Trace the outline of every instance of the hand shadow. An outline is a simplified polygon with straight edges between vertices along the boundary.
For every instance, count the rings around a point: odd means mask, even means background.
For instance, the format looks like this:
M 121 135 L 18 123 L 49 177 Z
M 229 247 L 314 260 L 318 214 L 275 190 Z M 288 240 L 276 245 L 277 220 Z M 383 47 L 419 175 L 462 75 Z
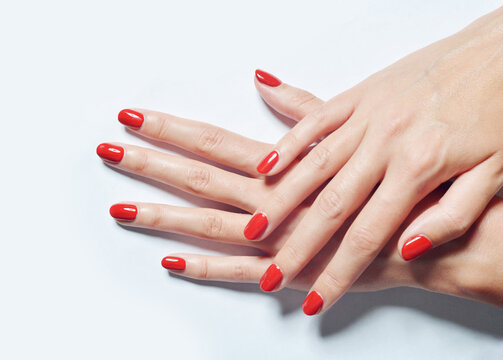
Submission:
M 467 328 L 499 338 L 503 337 L 503 309 L 490 305 L 470 300 L 408 287 L 402 287 L 373 292 L 349 293 L 345 295 L 329 310 L 321 316 L 320 329 L 320 337 L 327 337 L 342 331 L 373 311 L 386 307 L 406 307 L 426 314 L 432 317 L 445 320 Z M 266 294 L 260 290 L 257 284 L 199 280 L 187 278 L 174 273 L 167 273 L 171 277 L 188 281 L 199 286 L 214 286 L 232 291 L 261 294 L 275 298 L 280 305 L 281 313 L 286 316 L 296 311 L 301 311 L 301 305 L 306 293 L 290 289 L 284 289 L 278 292 Z M 258 250 L 241 246 L 201 240 L 187 236 L 169 234 L 152 230 L 128 228 L 130 230 L 140 232 L 148 235 L 192 244 L 196 246 L 221 252 L 231 255 L 257 255 Z
M 463 327 L 499 338 L 503 337 L 503 310 L 494 306 L 452 296 L 411 288 L 402 287 L 373 292 L 359 293 L 349 293 L 345 295 L 329 310 L 321 316 L 320 327 L 320 336 L 324 338 L 339 333 L 358 321 L 370 312 L 386 307 L 406 307 L 426 314 L 432 317 L 449 321 Z M 295 311 L 300 311 L 302 302 L 305 296 L 304 292 L 288 289 L 284 289 L 278 292 L 267 294 L 263 293 L 256 284 L 248 284 L 217 281 L 207 281 L 191 279 L 175 274 L 169 273 L 171 277 L 178 278 L 202 286 L 214 286 L 234 291 L 261 294 L 265 296 L 271 296 L 279 302 L 282 314 L 286 316 Z

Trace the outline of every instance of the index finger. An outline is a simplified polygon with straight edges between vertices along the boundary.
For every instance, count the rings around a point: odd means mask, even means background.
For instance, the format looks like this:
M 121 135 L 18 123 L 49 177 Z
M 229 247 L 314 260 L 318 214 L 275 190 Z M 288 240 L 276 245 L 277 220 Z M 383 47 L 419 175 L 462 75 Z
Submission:
M 118 114 L 119 121 L 133 130 L 149 138 L 162 141 L 176 146 L 226 166 L 251 174 L 256 174 L 255 165 L 260 159 L 260 154 L 267 150 L 271 145 L 256 141 L 216 126 L 201 122 L 182 118 L 165 113 L 142 109 L 124 109 Z
M 303 305 L 304 312 L 308 315 L 313 315 L 326 310 L 344 294 L 372 262 L 408 215 L 414 206 L 420 199 L 420 193 L 417 188 L 408 184 L 400 183 L 395 177 L 385 177 L 383 181 L 346 233 L 335 255 L 314 284 Z

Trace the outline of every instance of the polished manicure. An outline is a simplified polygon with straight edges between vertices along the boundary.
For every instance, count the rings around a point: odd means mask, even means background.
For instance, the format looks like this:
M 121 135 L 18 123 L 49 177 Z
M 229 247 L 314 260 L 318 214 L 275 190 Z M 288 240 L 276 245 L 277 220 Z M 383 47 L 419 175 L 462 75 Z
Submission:
M 144 121 L 144 117 L 142 113 L 129 109 L 124 109 L 119 112 L 118 117 L 119 122 L 123 124 L 124 125 L 136 128 L 140 128 L 142 125 Z
M 111 216 L 117 220 L 122 221 L 131 221 L 135 220 L 138 212 L 137 207 L 134 205 L 129 204 L 125 204 L 119 203 L 121 204 L 115 204 L 111 206 L 109 211 Z
M 402 256 L 406 261 L 412 260 L 424 254 L 430 250 L 433 246 L 432 242 L 426 236 L 422 235 L 418 235 L 412 237 L 406 241 L 402 248 Z
M 273 75 L 261 70 L 257 69 L 255 73 L 257 80 L 261 83 L 272 87 L 276 87 L 282 84 L 281 80 L 274 76 Z
M 119 163 L 122 159 L 124 155 L 124 150 L 122 147 L 106 143 L 103 143 L 98 146 L 96 151 L 99 156 L 103 159 L 110 162 Z
M 266 174 L 267 173 L 272 169 L 279 159 L 279 153 L 275 150 L 274 150 L 265 157 L 260 163 L 257 167 L 257 171 L 262 174 Z
M 169 270 L 184 270 L 186 267 L 186 263 L 184 259 L 179 257 L 169 256 L 166 257 L 161 260 L 161 265 L 165 268 Z
M 272 291 L 279 285 L 283 278 L 283 274 L 281 270 L 278 265 L 272 263 L 263 275 L 260 280 L 260 288 L 264 291 L 268 292 Z
M 311 316 L 317 314 L 321 309 L 323 305 L 323 300 L 320 294 L 316 291 L 311 291 L 307 296 L 304 301 L 302 305 L 302 308 L 305 314 Z
M 263 234 L 266 229 L 268 225 L 268 221 L 267 216 L 263 213 L 259 212 L 254 215 L 246 226 L 244 230 L 244 236 L 249 240 L 254 240 L 258 238 Z

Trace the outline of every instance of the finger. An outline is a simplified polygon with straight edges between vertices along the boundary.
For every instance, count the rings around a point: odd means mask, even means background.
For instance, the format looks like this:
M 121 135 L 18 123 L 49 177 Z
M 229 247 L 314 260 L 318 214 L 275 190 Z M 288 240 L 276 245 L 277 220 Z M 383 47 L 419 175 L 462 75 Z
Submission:
M 253 243 L 244 238 L 241 231 L 242 227 L 246 221 L 246 215 L 213 209 L 195 208 L 189 208 L 149 203 L 129 202 L 125 203 L 114 204 L 110 209 L 110 215 L 121 224 L 125 226 L 144 228 L 182 234 L 192 236 L 203 239 L 242 245 L 253 246 Z
M 351 286 L 375 258 L 403 221 L 420 198 L 419 197 L 423 190 L 416 186 L 411 181 L 405 180 L 403 174 L 399 174 L 386 176 L 381 184 L 351 225 L 344 237 L 335 255 L 315 282 L 310 293 L 303 304 L 303 308 L 306 314 L 311 315 L 325 311 L 333 305 Z
M 403 233 L 398 243 L 398 250 L 404 260 L 412 260 L 426 253 L 433 247 L 438 246 L 463 235 L 479 217 L 502 185 L 502 176 L 498 157 L 493 156 L 458 177 L 437 204 L 428 209 L 412 222 Z
M 274 146 L 272 151 L 267 154 L 257 166 L 257 171 L 262 174 L 273 175 L 277 174 L 283 170 L 305 150 L 308 146 L 317 141 L 323 136 L 336 130 L 349 119 L 353 112 L 355 100 L 352 97 L 351 92 L 346 92 L 336 97 L 308 114 L 298 123 Z
M 258 283 L 260 276 L 267 266 L 269 261 L 267 257 L 253 256 L 213 256 L 190 254 L 173 254 L 173 255 L 163 258 L 161 263 L 163 267 L 180 275 L 194 279 L 205 280 L 223 281 L 249 283 Z
M 309 262 L 327 243 L 335 232 L 340 228 L 351 214 L 363 203 L 382 176 L 384 164 L 374 161 L 360 148 L 344 167 L 326 186 L 320 193 L 311 207 L 287 241 L 273 259 L 273 263 L 268 269 L 261 280 L 261 288 L 265 291 L 273 291 L 281 288 L 294 279 L 297 275 Z
M 162 153 L 146 148 L 118 143 L 110 144 L 105 143 L 98 146 L 97 153 L 110 165 L 123 170 L 176 187 L 186 192 L 202 197 L 238 207 L 249 212 L 253 212 L 260 200 L 262 192 L 260 180 L 238 175 L 198 161 Z
M 261 96 L 266 103 L 279 113 L 296 121 L 300 121 L 308 114 L 323 105 L 324 101 L 318 98 L 312 94 L 306 91 L 289 85 L 285 83 L 281 83 L 275 86 L 270 86 L 271 82 L 268 80 L 271 75 L 261 70 L 256 70 L 255 75 L 255 85 Z M 273 82 L 273 84 L 277 84 L 279 82 Z
M 119 114 L 119 121 L 133 130 L 147 137 L 174 145 L 213 161 L 252 174 L 256 174 L 256 167 L 261 155 L 269 149 L 270 145 L 255 141 L 224 129 L 201 122 L 185 119 L 164 113 L 141 109 L 124 109 Z
M 306 198 L 329 178 L 337 173 L 352 155 L 360 142 L 363 135 L 363 129 L 357 129 L 350 127 L 345 124 L 338 131 L 331 134 L 308 153 L 296 167 L 284 175 L 283 179 L 266 199 L 256 210 L 254 215 L 245 229 L 245 236 L 251 240 L 260 240 L 265 238 Z

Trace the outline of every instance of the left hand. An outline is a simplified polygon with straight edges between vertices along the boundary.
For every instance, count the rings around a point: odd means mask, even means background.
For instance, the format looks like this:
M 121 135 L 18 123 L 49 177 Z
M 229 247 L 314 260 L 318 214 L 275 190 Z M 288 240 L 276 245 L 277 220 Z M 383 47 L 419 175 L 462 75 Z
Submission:
M 335 231 L 371 196 L 346 233 L 338 250 L 312 288 L 324 298 L 323 312 L 336 302 L 371 263 L 403 222 L 417 203 L 442 183 L 454 178 L 454 183 L 438 203 L 420 216 L 403 231 L 398 242 L 398 251 L 405 260 L 410 260 L 437 246 L 463 235 L 481 214 L 503 183 L 503 7 L 480 19 L 462 31 L 412 54 L 367 79 L 353 88 L 335 97 L 308 115 L 272 148 L 272 152 L 258 166 L 258 171 L 270 175 L 278 174 L 312 143 L 325 136 L 260 206 L 245 229 L 245 234 L 249 240 L 264 240 L 302 200 L 333 176 L 283 247 L 274 258 L 271 273 L 265 272 L 264 279 L 281 269 L 282 277 L 276 276 L 275 290 L 285 286 L 323 247 Z M 259 73 L 257 85 L 270 93 L 279 92 L 284 84 L 263 73 Z

